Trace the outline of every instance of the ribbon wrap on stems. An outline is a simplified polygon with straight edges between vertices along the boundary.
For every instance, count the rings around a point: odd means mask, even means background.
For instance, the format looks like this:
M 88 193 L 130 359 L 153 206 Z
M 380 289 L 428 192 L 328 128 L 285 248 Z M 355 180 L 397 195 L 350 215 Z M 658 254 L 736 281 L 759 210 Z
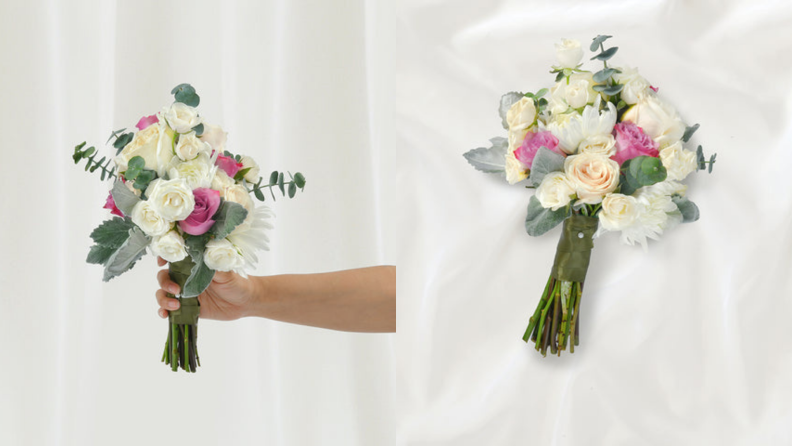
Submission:
M 180 306 L 178 310 L 169 310 L 169 326 L 168 337 L 163 355 L 162 361 L 169 365 L 173 371 L 177 371 L 179 367 L 188 372 L 195 372 L 200 363 L 197 351 L 197 327 L 200 310 L 200 305 L 197 297 L 186 298 L 179 296 Z M 195 264 L 189 256 L 183 260 L 169 263 L 169 276 L 183 290 Z
M 598 218 L 590 217 L 580 214 L 573 214 L 563 222 L 562 234 L 558 244 L 554 264 L 550 275 L 560 281 L 577 282 L 584 283 L 590 261 L 591 251 L 593 247 L 593 236 L 598 226 Z

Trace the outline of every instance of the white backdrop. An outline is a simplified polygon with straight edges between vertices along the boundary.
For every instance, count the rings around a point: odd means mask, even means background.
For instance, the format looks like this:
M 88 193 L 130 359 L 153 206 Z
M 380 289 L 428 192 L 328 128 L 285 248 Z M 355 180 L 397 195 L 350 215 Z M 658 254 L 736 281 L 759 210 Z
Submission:
M 101 148 L 111 130 L 133 126 L 141 116 L 152 114 L 171 102 L 170 88 L 185 81 L 194 85 L 202 99 L 199 109 L 208 122 L 220 124 L 229 132 L 228 149 L 255 157 L 264 170 L 302 170 L 309 183 L 295 199 L 278 199 L 271 251 L 264 255 L 258 274 L 321 272 L 396 262 L 383 235 L 383 203 L 389 192 L 382 180 L 388 158 L 381 148 L 381 124 L 389 112 L 384 103 L 391 65 L 389 18 L 374 1 L 337 2 L 313 1 L 216 2 L 98 1 L 3 1 L 0 6 L 0 132 L 4 137 L 0 232 L 0 445 L 126 445 L 157 444 L 388 445 L 394 437 L 393 335 L 349 334 L 260 320 L 229 322 L 202 321 L 199 345 L 203 365 L 195 375 L 173 373 L 159 362 L 168 325 L 155 314 L 156 264 L 147 256 L 130 273 L 103 285 L 100 267 L 85 264 L 90 231 L 109 215 L 102 208 L 108 187 L 71 163 L 72 146 L 84 140 Z
M 396 116 L 402 160 L 397 171 L 403 213 L 397 225 L 412 228 L 399 253 L 398 378 L 401 445 L 497 446 L 506 445 L 733 445 L 792 444 L 792 363 L 790 319 L 792 286 L 792 177 L 787 171 L 792 162 L 792 32 L 792 8 L 788 2 L 662 1 L 550 1 L 402 0 L 396 19 L 399 39 Z M 596 34 L 614 35 L 609 44 L 620 48 L 613 63 L 635 65 L 691 123 L 702 123 L 693 141 L 719 157 L 713 174 L 699 173 L 689 180 L 689 197 L 700 206 L 701 220 L 669 231 L 645 253 L 640 247 L 621 246 L 613 233 L 596 240 L 582 304 L 581 344 L 574 354 L 544 358 L 520 340 L 550 272 L 560 228 L 540 238 L 530 238 L 522 227 L 531 192 L 476 171 L 466 163 L 461 154 L 504 134 L 497 112 L 500 95 L 509 91 L 535 91 L 552 83 L 549 67 L 556 61 L 553 43 L 565 37 L 580 39 L 586 48 Z

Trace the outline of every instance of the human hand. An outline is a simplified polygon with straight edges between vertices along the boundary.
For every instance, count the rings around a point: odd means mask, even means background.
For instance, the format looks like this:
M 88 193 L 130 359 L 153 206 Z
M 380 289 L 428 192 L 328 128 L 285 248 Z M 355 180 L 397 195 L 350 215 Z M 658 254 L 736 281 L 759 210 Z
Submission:
M 214 277 L 208 288 L 198 296 L 200 307 L 200 317 L 205 319 L 226 320 L 233 320 L 249 315 L 255 297 L 254 282 L 250 279 L 246 279 L 233 272 L 216 272 Z M 179 300 L 168 296 L 168 292 L 176 296 L 179 292 L 179 286 L 171 280 L 167 269 L 160 270 L 157 277 L 161 288 L 156 293 L 156 298 L 160 307 L 158 314 L 163 318 L 168 317 L 168 310 L 175 310 L 179 308 Z M 163 266 L 168 263 L 162 258 L 158 258 L 158 265 Z

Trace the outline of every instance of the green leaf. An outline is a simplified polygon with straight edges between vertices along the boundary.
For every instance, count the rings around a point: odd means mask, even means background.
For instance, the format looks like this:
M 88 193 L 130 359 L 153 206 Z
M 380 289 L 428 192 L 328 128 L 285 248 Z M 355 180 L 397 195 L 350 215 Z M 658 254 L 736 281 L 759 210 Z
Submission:
M 204 131 L 204 124 L 202 123 L 198 125 L 192 128 L 192 129 L 195 133 L 195 136 L 201 136 Z
M 295 184 L 293 182 L 289 184 L 288 190 L 288 194 L 289 198 L 293 198 L 295 196 L 297 188 Z
M 219 239 L 224 238 L 230 234 L 236 227 L 244 221 L 248 213 L 246 209 L 241 205 L 237 203 L 228 201 L 223 201 L 223 203 L 216 214 L 213 217 L 215 224 L 210 228 L 209 232 L 215 235 L 215 237 Z
M 195 264 L 192 269 L 190 275 L 186 281 L 183 289 L 181 292 L 181 297 L 197 297 L 207 289 L 211 282 L 216 272 L 204 264 L 202 251 L 200 252 L 198 257 L 192 257 Z
M 150 239 L 143 233 L 141 229 L 136 226 L 128 232 L 129 236 L 122 246 L 107 260 L 103 280 L 106 282 L 130 269 L 145 253 L 145 248 L 150 244 Z
M 556 82 L 557 82 L 561 81 L 564 77 L 565 76 L 563 71 L 559 71 L 556 76 L 555 81 Z
M 627 195 L 631 194 L 640 187 L 651 185 L 665 180 L 667 176 L 667 171 L 659 158 L 647 156 L 640 156 L 626 161 L 622 164 L 620 173 L 621 193 Z
M 546 94 L 549 90 L 547 88 L 543 88 L 541 89 L 534 94 L 535 98 L 540 98 Z
M 536 187 L 540 185 L 544 177 L 551 172 L 564 171 L 564 167 L 565 157 L 550 150 L 543 146 L 539 148 L 539 149 L 532 162 L 530 174 L 529 178 L 531 183 Z
M 614 73 L 621 72 L 617 69 L 613 68 L 607 68 L 597 72 L 593 76 L 593 80 L 598 83 L 603 83 L 607 81 Z
M 236 181 L 241 181 L 245 176 L 252 168 L 253 167 L 249 167 L 247 168 L 241 169 L 237 172 L 233 178 Z
M 152 170 L 143 170 L 136 176 L 135 181 L 133 186 L 134 188 L 142 191 L 146 189 L 151 181 L 156 178 L 156 172 Z
M 106 142 L 106 144 L 110 142 L 109 141 L 115 137 L 117 138 L 119 134 L 120 134 L 126 130 L 126 128 L 121 128 L 123 129 L 116 130 L 112 132 L 111 133 L 111 134 Z
M 94 264 L 104 265 L 111 256 L 116 252 L 117 248 L 99 245 L 92 245 L 86 260 L 87 263 Z
M 627 106 L 626 102 L 625 102 L 622 100 L 620 100 L 616 106 L 617 110 L 621 110 L 623 108 Z
M 508 92 L 502 96 L 500 101 L 499 108 L 499 114 L 502 120 L 502 125 L 504 129 L 508 129 L 508 124 L 506 119 L 507 113 L 513 104 L 521 100 L 526 94 L 519 92 Z
M 597 60 L 606 61 L 610 59 L 618 51 L 618 47 L 612 47 L 605 50 L 599 54 L 591 58 L 591 60 Z
M 181 102 L 187 105 L 192 107 L 196 107 L 199 105 L 200 99 L 195 90 L 190 84 L 184 83 L 175 87 L 171 92 L 174 96 L 176 102 Z
M 120 135 L 113 144 L 113 147 L 117 148 L 119 153 L 128 143 L 132 141 L 134 134 L 132 133 L 127 133 Z
M 689 200 L 686 197 L 674 196 L 673 195 L 672 200 L 677 206 L 682 215 L 683 219 L 683 223 L 692 222 L 697 221 L 700 216 L 699 210 L 695 203 Z
M 260 201 L 265 201 L 265 197 L 261 189 L 259 188 L 254 188 L 253 192 L 254 192 L 255 197 Z
M 701 125 L 697 123 L 695 125 L 687 127 L 682 137 L 682 141 L 684 142 L 688 142 L 693 135 L 698 129 Z
M 145 167 L 145 160 L 143 157 L 139 156 L 134 156 L 129 160 L 128 165 L 128 169 L 143 170 Z
M 294 182 L 297 186 L 298 188 L 303 189 L 306 183 L 306 180 L 303 174 L 299 172 L 296 172 L 294 176 Z
M 88 158 L 95 153 L 96 149 L 93 147 L 89 147 L 89 148 L 82 152 L 81 157 L 84 158 Z
M 710 157 L 708 169 L 708 173 L 712 173 L 713 167 L 716 160 L 716 157 L 717 153 L 715 153 Z
M 532 196 L 527 209 L 527 214 L 525 223 L 525 227 L 528 234 L 532 236 L 539 236 L 547 232 L 556 226 L 569 216 L 569 206 L 561 208 L 556 211 L 542 207 L 536 196 Z
M 134 223 L 128 218 L 113 217 L 111 220 L 107 220 L 94 229 L 90 235 L 95 243 L 106 247 L 115 248 L 119 248 L 125 243 L 129 236 L 129 231 L 135 227 Z
M 130 191 L 122 181 L 118 180 L 114 182 L 111 192 L 112 196 L 117 208 L 123 213 L 128 216 L 131 215 L 132 211 L 137 203 L 142 200 L 131 191 Z
M 282 172 L 279 174 L 278 181 L 278 186 L 283 196 L 284 194 L 285 196 L 284 181 L 284 175 Z
M 699 145 L 696 152 L 697 160 L 698 165 L 697 170 L 702 170 L 706 168 L 706 161 L 705 157 L 703 153 L 703 149 L 701 145 Z
M 616 84 L 612 85 L 594 85 L 592 88 L 596 91 L 598 91 L 610 96 L 615 95 L 622 91 L 624 86 L 621 84 Z
M 613 36 L 607 35 L 598 35 L 592 40 L 592 44 L 590 46 L 590 51 L 596 51 L 600 45 L 602 43 L 608 39 L 612 37 Z
M 277 183 L 279 175 L 279 172 L 277 171 L 273 171 L 270 176 L 268 185 L 274 185 Z
M 508 147 L 508 139 L 501 137 L 490 138 L 491 148 L 480 147 L 469 151 L 463 155 L 470 165 L 471 165 L 477 170 L 487 173 L 498 173 L 505 179 L 505 158 Z

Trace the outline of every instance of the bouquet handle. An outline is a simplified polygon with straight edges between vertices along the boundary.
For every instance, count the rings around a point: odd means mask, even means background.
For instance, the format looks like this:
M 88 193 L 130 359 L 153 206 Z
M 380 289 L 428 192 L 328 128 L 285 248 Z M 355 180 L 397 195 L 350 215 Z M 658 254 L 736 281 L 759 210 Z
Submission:
M 168 335 L 162 359 L 164 363 L 168 364 L 175 373 L 179 367 L 188 372 L 195 372 L 200 364 L 197 348 L 197 328 L 200 311 L 200 305 L 197 297 L 188 297 L 178 296 L 180 303 L 179 309 L 170 311 Z M 169 274 L 172 280 L 183 290 L 186 282 L 189 277 L 194 264 L 189 257 L 181 261 L 169 263 Z M 177 297 L 170 294 L 171 297 Z

